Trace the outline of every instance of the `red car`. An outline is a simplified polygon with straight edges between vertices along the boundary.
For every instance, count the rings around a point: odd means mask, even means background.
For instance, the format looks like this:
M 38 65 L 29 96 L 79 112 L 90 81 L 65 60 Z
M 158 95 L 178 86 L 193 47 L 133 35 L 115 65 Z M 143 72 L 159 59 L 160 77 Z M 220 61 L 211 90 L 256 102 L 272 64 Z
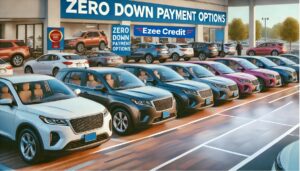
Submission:
M 22 66 L 23 63 L 25 58 L 26 59 L 29 58 L 30 54 L 30 52 L 29 47 L 25 45 L 24 41 L 20 40 L 0 40 L 0 58 L 4 60 L 4 61 L 8 61 L 14 66 L 18 67 Z
M 194 64 L 198 64 L 206 68 L 216 75 L 233 80 L 234 81 L 237 83 L 240 93 L 240 94 L 245 95 L 249 95 L 253 93 L 257 93 L 260 92 L 260 88 L 258 79 L 254 76 L 246 73 L 238 72 L 235 71 L 230 68 L 222 63 L 213 61 L 196 61 L 198 62 L 193 62 Z
M 251 56 L 260 55 L 265 55 L 278 56 L 278 55 L 286 53 L 287 51 L 283 43 L 274 43 L 270 42 L 268 43 L 263 43 L 254 48 L 251 48 L 247 50 L 247 55 Z
M 100 49 L 98 50 L 103 50 L 107 47 L 108 43 L 107 37 L 105 33 L 103 31 L 99 31 L 98 30 L 94 31 L 87 31 L 79 32 L 72 36 L 74 37 L 70 39 L 65 39 L 65 48 L 68 49 L 76 49 L 77 52 L 81 53 L 85 51 L 87 49 L 89 50 L 95 47 L 97 47 Z

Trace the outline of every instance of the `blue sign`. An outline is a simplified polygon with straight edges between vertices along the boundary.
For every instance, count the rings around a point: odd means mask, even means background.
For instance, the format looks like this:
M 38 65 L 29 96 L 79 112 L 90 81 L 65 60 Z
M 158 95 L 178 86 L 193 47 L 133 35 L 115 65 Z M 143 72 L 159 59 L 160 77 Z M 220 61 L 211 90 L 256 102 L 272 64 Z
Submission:
M 216 37 L 215 35 L 216 39 L 215 41 L 218 42 L 224 42 L 224 36 L 225 32 L 224 34 L 224 29 L 216 29 L 215 33 Z
M 47 29 L 47 49 L 50 50 L 64 50 L 64 28 L 58 27 L 59 28 L 49 27 Z
M 126 56 L 130 55 L 131 51 L 131 41 L 130 30 L 130 26 L 124 25 L 113 25 L 112 28 L 112 52 L 113 52 L 121 56 Z
M 191 27 L 182 27 L 156 26 L 142 26 L 136 25 L 138 26 L 134 26 L 134 36 L 141 36 L 158 37 L 162 37 L 179 38 L 195 38 L 195 28 Z
M 226 12 L 215 11 L 180 7 L 158 4 L 125 0 L 61 0 L 61 18 L 76 19 L 108 20 L 113 20 L 143 22 L 170 23 L 194 24 L 203 25 L 212 25 L 225 26 L 226 24 L 227 16 Z

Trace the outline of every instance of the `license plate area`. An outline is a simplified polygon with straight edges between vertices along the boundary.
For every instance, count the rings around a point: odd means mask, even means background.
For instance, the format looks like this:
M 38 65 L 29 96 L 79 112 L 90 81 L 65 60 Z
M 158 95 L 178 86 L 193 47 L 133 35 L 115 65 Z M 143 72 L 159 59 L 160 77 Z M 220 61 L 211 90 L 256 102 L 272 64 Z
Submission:
M 209 98 L 207 99 L 205 99 L 205 103 L 206 105 L 210 105 L 211 103 L 211 99 Z
M 170 112 L 166 112 L 166 111 L 162 113 L 162 118 L 165 119 L 170 117 Z
M 95 132 L 92 133 L 84 135 L 85 144 L 86 143 L 91 142 L 96 140 L 97 138 L 97 136 Z

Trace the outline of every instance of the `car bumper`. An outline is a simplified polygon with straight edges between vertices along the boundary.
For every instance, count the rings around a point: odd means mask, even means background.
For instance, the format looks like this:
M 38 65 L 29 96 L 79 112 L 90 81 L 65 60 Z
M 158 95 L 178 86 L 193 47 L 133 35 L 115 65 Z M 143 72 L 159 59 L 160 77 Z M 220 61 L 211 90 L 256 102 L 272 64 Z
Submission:
M 257 93 L 261 90 L 259 90 L 259 85 L 255 85 L 250 83 L 245 83 L 247 84 L 242 84 L 238 85 L 240 93 L 241 94 L 246 94 L 250 95 L 249 94 Z
M 185 58 L 190 58 L 194 57 L 194 54 L 184 54 L 180 57 Z
M 159 54 L 158 56 L 157 54 L 157 59 L 166 59 L 170 58 L 170 55 L 168 54 Z
M 280 79 L 278 78 L 279 79 L 272 78 L 271 79 L 267 79 L 265 80 L 266 86 L 267 88 L 280 87 L 282 86 L 282 81 L 280 77 Z
M 53 125 L 41 126 L 39 130 L 41 137 L 43 141 L 44 149 L 47 151 L 73 151 L 80 150 L 94 146 L 99 145 L 109 140 L 112 134 L 112 122 L 111 115 L 108 115 L 103 118 L 103 123 L 102 127 L 94 130 L 89 131 L 82 133 L 76 133 L 74 132 L 72 127 L 70 126 L 59 126 Z M 89 134 L 92 133 L 96 133 L 97 137 L 97 140 L 89 142 L 85 142 L 84 139 L 85 135 Z M 52 141 L 51 138 L 54 132 L 55 133 L 59 135 L 59 139 L 55 144 L 51 144 Z
M 231 101 L 235 99 L 238 99 L 239 97 L 239 90 L 236 90 L 232 91 L 228 89 L 224 89 L 219 91 L 219 95 L 216 99 L 216 100 L 221 101 Z

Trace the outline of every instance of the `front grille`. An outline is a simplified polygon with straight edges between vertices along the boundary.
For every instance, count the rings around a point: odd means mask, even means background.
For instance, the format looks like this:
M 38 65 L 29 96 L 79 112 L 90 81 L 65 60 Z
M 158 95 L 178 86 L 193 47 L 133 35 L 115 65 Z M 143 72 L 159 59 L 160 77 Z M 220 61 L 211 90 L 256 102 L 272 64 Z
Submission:
M 232 86 L 228 86 L 230 90 L 230 91 L 234 91 L 238 90 L 238 89 L 237 85 L 230 85 Z
M 99 128 L 101 128 L 103 124 L 103 114 L 97 114 L 99 115 L 95 115 L 81 118 L 75 119 L 70 120 L 70 122 L 73 128 L 76 133 L 80 133 L 92 130 Z
M 202 91 L 199 91 L 200 96 L 203 98 L 205 98 L 213 96 L 212 91 L 210 90 L 206 90 Z
M 106 140 L 110 137 L 106 134 L 102 134 L 98 135 L 96 140 L 94 141 L 89 142 L 85 142 L 84 139 L 79 140 L 70 142 L 71 143 L 68 143 L 64 149 L 66 150 L 70 150 L 86 146 L 97 142 L 101 142 Z
M 153 101 L 154 107 L 155 107 L 157 111 L 161 111 L 169 109 L 173 106 L 173 98 L 171 97 L 169 98 L 168 98 L 160 100 Z
M 295 72 L 292 73 L 292 74 L 294 78 L 297 77 L 297 73 Z
M 252 84 L 254 85 L 258 85 L 259 84 L 258 80 L 252 80 Z

